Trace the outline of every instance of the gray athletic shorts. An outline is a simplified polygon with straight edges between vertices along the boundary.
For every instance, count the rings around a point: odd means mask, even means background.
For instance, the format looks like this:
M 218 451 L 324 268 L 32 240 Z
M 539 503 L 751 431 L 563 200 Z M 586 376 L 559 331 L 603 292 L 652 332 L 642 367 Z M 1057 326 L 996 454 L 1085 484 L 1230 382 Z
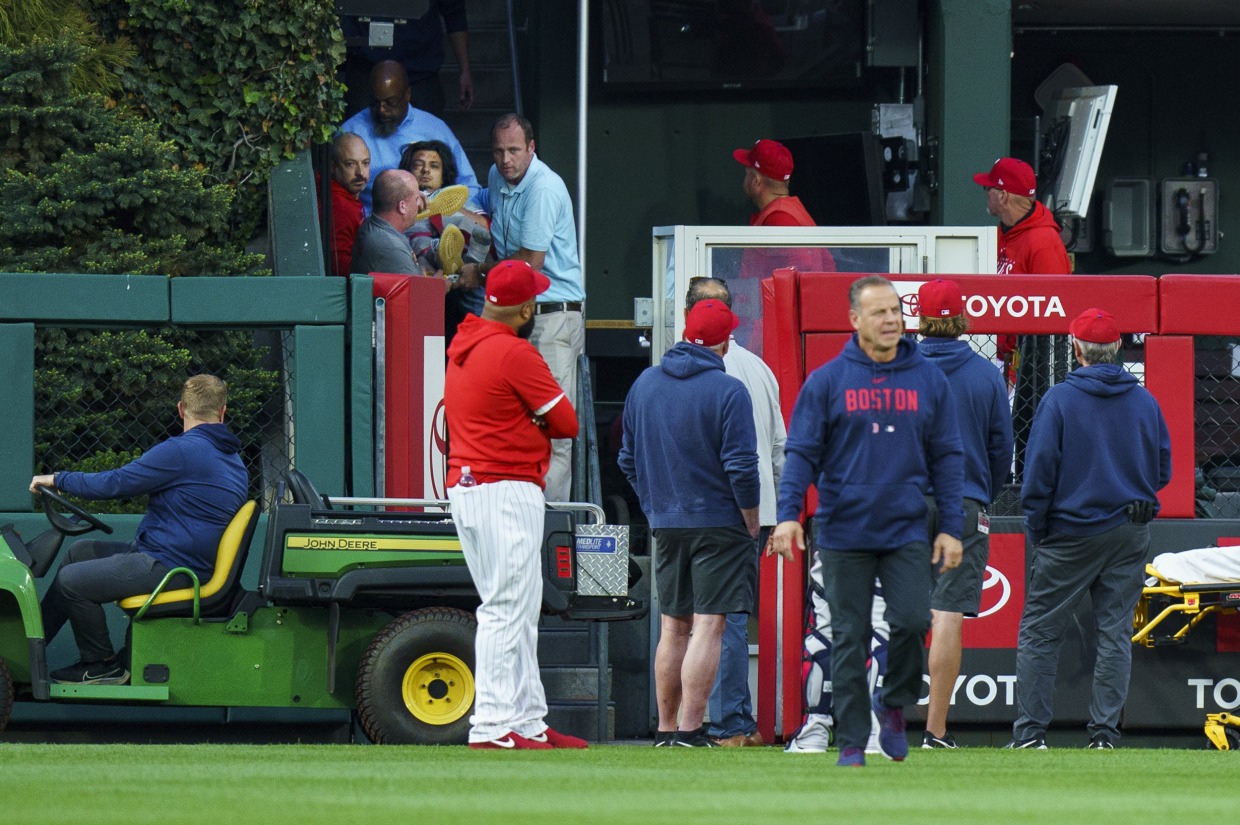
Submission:
M 975 617 L 980 609 L 982 586 L 989 555 L 989 534 L 978 530 L 979 516 L 986 514 L 986 507 L 980 502 L 965 497 L 964 502 L 963 554 L 961 564 L 956 568 L 940 574 L 939 565 L 932 565 L 932 578 L 931 609 L 943 612 L 961 613 L 967 616 Z M 930 511 L 930 528 L 931 542 L 937 531 L 937 512 L 932 504 Z
M 744 527 L 714 527 L 710 528 L 659 528 L 652 531 L 655 544 L 655 570 L 661 613 L 678 617 L 701 614 L 749 613 L 755 602 L 758 554 L 756 542 Z

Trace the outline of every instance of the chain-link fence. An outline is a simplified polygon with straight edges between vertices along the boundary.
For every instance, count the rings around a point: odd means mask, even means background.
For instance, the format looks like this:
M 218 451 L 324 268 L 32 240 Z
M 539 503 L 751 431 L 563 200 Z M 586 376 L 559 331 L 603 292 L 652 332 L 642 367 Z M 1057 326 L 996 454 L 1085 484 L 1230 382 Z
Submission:
M 1200 336 L 1195 339 L 1195 425 L 1196 509 L 1198 518 L 1240 518 L 1240 339 Z M 1012 473 L 1003 493 L 992 508 L 992 515 L 1021 516 L 1019 492 L 1023 477 L 1024 452 L 1037 403 L 1049 388 L 1061 382 L 1076 365 L 1068 336 L 1015 336 L 967 335 L 972 348 L 1004 370 L 1008 382 L 1015 440 Z M 1144 382 L 1145 352 L 1143 336 L 1125 336 L 1120 356 L 1124 367 Z
M 1240 518 L 1240 339 L 1231 337 L 1197 336 L 1195 340 L 1195 420 L 1197 515 L 1203 517 L 1226 518 Z
M 250 494 L 265 506 L 278 477 L 292 466 L 294 425 L 290 400 L 292 331 L 193 330 L 173 329 L 110 330 L 39 328 L 36 339 L 35 420 L 35 468 L 38 473 L 71 470 L 94 472 L 120 467 L 183 428 L 176 409 L 184 379 L 196 373 L 213 373 L 229 383 L 226 422 L 242 443 L 241 455 L 250 476 Z M 93 512 L 142 513 L 147 507 L 145 498 L 89 504 Z

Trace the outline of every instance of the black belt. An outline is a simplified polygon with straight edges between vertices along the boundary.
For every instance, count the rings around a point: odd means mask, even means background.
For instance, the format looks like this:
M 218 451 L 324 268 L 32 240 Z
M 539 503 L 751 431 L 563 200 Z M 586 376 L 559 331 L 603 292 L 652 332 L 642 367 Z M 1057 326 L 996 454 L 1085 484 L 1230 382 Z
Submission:
M 546 303 L 536 303 L 535 315 L 566 311 L 571 312 L 580 312 L 583 306 L 581 302 L 550 302 Z

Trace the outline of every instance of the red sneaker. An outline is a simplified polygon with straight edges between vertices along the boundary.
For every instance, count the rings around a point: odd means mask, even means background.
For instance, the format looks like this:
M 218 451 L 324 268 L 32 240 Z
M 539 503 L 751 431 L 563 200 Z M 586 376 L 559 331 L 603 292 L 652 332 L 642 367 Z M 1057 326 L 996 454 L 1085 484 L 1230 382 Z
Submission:
M 539 743 L 548 743 L 552 748 L 565 749 L 586 749 L 588 745 L 587 741 L 581 738 L 562 733 L 549 727 L 541 734 L 531 737 L 532 741 Z
M 529 749 L 550 749 L 554 746 L 548 741 L 538 741 L 520 736 L 512 732 L 508 732 L 504 736 L 488 741 L 469 743 L 470 749 L 487 750 L 493 749 L 498 750 Z

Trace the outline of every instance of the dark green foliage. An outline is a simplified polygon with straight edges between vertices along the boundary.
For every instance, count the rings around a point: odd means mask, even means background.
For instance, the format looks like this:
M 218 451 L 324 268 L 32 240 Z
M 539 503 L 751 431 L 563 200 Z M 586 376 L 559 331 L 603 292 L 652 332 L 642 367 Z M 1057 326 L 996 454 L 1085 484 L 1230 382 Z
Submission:
M 79 92 L 109 92 L 119 89 L 118 71 L 132 63 L 134 51 L 127 38 L 120 37 L 109 43 L 100 37 L 97 26 L 87 13 L 87 0 L 0 0 L 0 45 L 15 47 L 28 43 L 37 38 L 66 38 L 81 48 L 81 57 L 71 69 L 71 86 Z
M 224 185 L 206 185 L 203 171 L 185 166 L 172 143 L 158 139 L 155 128 L 146 120 L 123 112 L 101 96 L 77 93 L 72 88 L 73 70 L 84 49 L 67 39 L 53 41 L 39 40 L 20 50 L 0 46 L 0 202 L 6 205 L 5 219 L 0 225 L 0 269 L 7 271 L 91 272 L 181 275 L 208 274 L 254 274 L 262 260 L 216 240 L 226 233 L 231 191 Z
M 257 230 L 265 203 L 265 186 L 272 167 L 297 151 L 329 140 L 343 116 L 343 87 L 334 78 L 345 51 L 332 0 L 131 0 L 98 4 L 96 15 L 106 36 L 128 36 L 139 53 L 133 67 L 122 75 L 126 102 L 160 124 L 164 134 L 178 145 L 187 163 L 204 165 L 211 179 L 236 189 L 232 221 L 234 237 L 249 238 Z
M 179 152 L 148 121 L 98 95 L 76 92 L 72 79 L 85 48 L 70 37 L 34 41 L 21 48 L 0 47 L 0 200 L 6 207 L 0 226 L 0 271 L 189 275 L 259 274 L 262 258 L 218 240 L 226 235 L 232 192 L 227 185 L 207 183 L 204 169 L 185 164 Z M 250 333 L 173 330 L 73 330 L 39 327 L 36 343 L 36 471 L 75 470 L 95 471 L 120 466 L 181 427 L 175 412 L 182 382 L 195 372 L 212 372 L 230 383 L 229 423 L 247 445 L 246 462 L 257 470 L 263 440 L 280 437 L 279 374 L 262 366 L 267 349 L 255 346 Z M 114 510 L 142 512 L 144 502 L 119 503 Z

